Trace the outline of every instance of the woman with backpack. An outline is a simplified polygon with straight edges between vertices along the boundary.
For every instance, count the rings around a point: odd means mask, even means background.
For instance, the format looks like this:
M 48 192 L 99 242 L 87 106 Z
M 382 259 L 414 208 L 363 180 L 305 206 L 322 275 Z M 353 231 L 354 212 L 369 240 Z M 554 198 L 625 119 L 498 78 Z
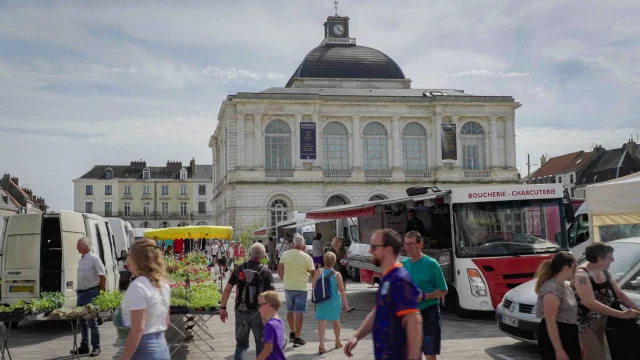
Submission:
M 323 256 L 324 267 L 315 273 L 312 283 L 314 301 L 316 304 L 316 318 L 319 322 L 318 326 L 319 344 L 319 353 L 322 354 L 326 352 L 324 345 L 325 333 L 328 321 L 332 321 L 335 338 L 335 348 L 338 349 L 343 346 L 340 340 L 340 319 L 341 311 L 349 309 L 343 281 L 341 274 L 333 269 L 336 259 L 336 254 L 329 252 Z

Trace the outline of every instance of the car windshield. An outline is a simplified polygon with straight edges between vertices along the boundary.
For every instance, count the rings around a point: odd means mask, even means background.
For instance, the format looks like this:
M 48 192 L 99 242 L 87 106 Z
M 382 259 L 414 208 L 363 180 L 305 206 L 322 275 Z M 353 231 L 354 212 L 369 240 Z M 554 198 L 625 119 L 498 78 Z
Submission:
M 548 253 L 554 253 L 566 247 L 566 232 L 564 222 L 564 212 L 561 199 L 555 200 L 531 200 L 454 204 L 453 208 L 456 225 L 456 251 L 458 257 L 488 257 Z
M 600 239 L 603 242 L 608 242 L 627 238 L 640 236 L 640 224 L 625 224 L 623 225 L 607 225 L 599 227 Z
M 306 245 L 312 245 L 315 235 L 315 232 L 304 232 L 303 235 L 305 242 Z
M 614 261 L 610 266 L 608 271 L 617 282 L 621 280 L 627 273 L 633 270 L 640 260 L 640 244 L 631 242 L 615 242 L 609 243 L 614 249 L 613 255 L 614 257 Z M 584 264 L 587 259 L 583 256 L 577 261 L 580 265 Z

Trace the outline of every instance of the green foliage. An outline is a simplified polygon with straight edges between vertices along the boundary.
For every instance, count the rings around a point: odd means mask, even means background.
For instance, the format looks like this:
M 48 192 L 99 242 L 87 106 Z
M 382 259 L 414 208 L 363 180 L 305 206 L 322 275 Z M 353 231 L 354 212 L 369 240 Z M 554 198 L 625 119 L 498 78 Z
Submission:
M 63 307 L 65 300 L 64 294 L 60 292 L 42 292 L 40 298 L 32 299 L 30 306 L 30 311 L 34 314 L 46 313 L 54 310 Z
M 100 311 L 110 311 L 114 310 L 119 307 L 123 297 L 123 294 L 116 290 L 117 291 L 100 291 L 100 293 L 92 302 L 97 308 Z
M 8 306 L 4 306 L 0 305 L 0 313 L 3 313 L 12 312 L 17 309 L 20 309 L 29 310 L 29 306 L 25 301 L 21 300 L 19 301 L 18 301 L 12 305 Z

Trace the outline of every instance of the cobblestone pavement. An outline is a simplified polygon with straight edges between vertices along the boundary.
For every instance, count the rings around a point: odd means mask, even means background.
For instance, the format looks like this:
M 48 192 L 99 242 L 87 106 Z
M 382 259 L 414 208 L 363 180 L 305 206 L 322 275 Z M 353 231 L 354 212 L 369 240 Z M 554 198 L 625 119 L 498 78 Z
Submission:
M 536 347 L 519 342 L 503 335 L 497 328 L 490 314 L 479 319 L 464 320 L 446 311 L 443 315 L 443 338 L 441 359 L 469 359 L 530 360 L 539 359 Z M 10 347 L 12 358 L 16 360 L 27 359 L 70 359 L 69 352 L 72 346 L 71 328 L 67 322 L 22 322 L 19 328 L 11 331 Z M 233 359 L 235 344 L 233 311 L 229 313 L 231 317 L 226 324 L 222 324 L 217 316 L 206 322 L 214 339 L 206 342 L 216 350 L 211 352 L 205 343 L 199 340 L 186 346 L 174 354 L 173 359 L 186 359 L 193 360 L 208 359 L 194 345 L 207 349 L 211 359 Z M 329 350 L 335 340 L 332 329 L 327 329 L 325 346 L 329 351 L 322 355 L 318 355 L 317 326 L 313 307 L 310 303 L 305 319 L 303 337 L 307 342 L 307 346 L 294 348 L 289 343 L 286 350 L 287 358 L 294 360 L 319 359 L 347 359 L 342 350 Z M 373 305 L 376 289 L 364 284 L 347 282 L 349 305 L 357 309 L 342 316 L 342 342 L 345 343 L 351 337 Z M 115 329 L 109 321 L 100 327 L 101 334 L 102 354 L 95 359 L 120 359 L 123 343 L 117 340 Z M 361 341 L 354 352 L 354 359 L 373 359 L 373 346 L 370 336 Z M 276 288 L 284 300 L 283 283 L 276 276 Z M 256 359 L 252 341 L 247 359 Z M 280 312 L 280 318 L 286 319 L 285 305 Z M 232 308 L 232 300 L 228 305 Z M 285 324 L 287 335 L 289 330 Z

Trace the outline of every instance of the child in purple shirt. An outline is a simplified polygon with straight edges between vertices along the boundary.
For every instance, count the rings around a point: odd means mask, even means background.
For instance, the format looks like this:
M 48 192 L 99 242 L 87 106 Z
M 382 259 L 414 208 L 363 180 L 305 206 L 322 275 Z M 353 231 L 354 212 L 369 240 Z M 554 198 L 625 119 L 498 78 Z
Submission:
M 259 310 L 263 320 L 265 322 L 263 332 L 263 349 L 257 357 L 257 360 L 286 360 L 283 350 L 285 346 L 284 327 L 282 320 L 279 318 L 277 313 L 280 307 L 281 303 L 279 296 L 275 291 L 267 291 L 259 295 Z

